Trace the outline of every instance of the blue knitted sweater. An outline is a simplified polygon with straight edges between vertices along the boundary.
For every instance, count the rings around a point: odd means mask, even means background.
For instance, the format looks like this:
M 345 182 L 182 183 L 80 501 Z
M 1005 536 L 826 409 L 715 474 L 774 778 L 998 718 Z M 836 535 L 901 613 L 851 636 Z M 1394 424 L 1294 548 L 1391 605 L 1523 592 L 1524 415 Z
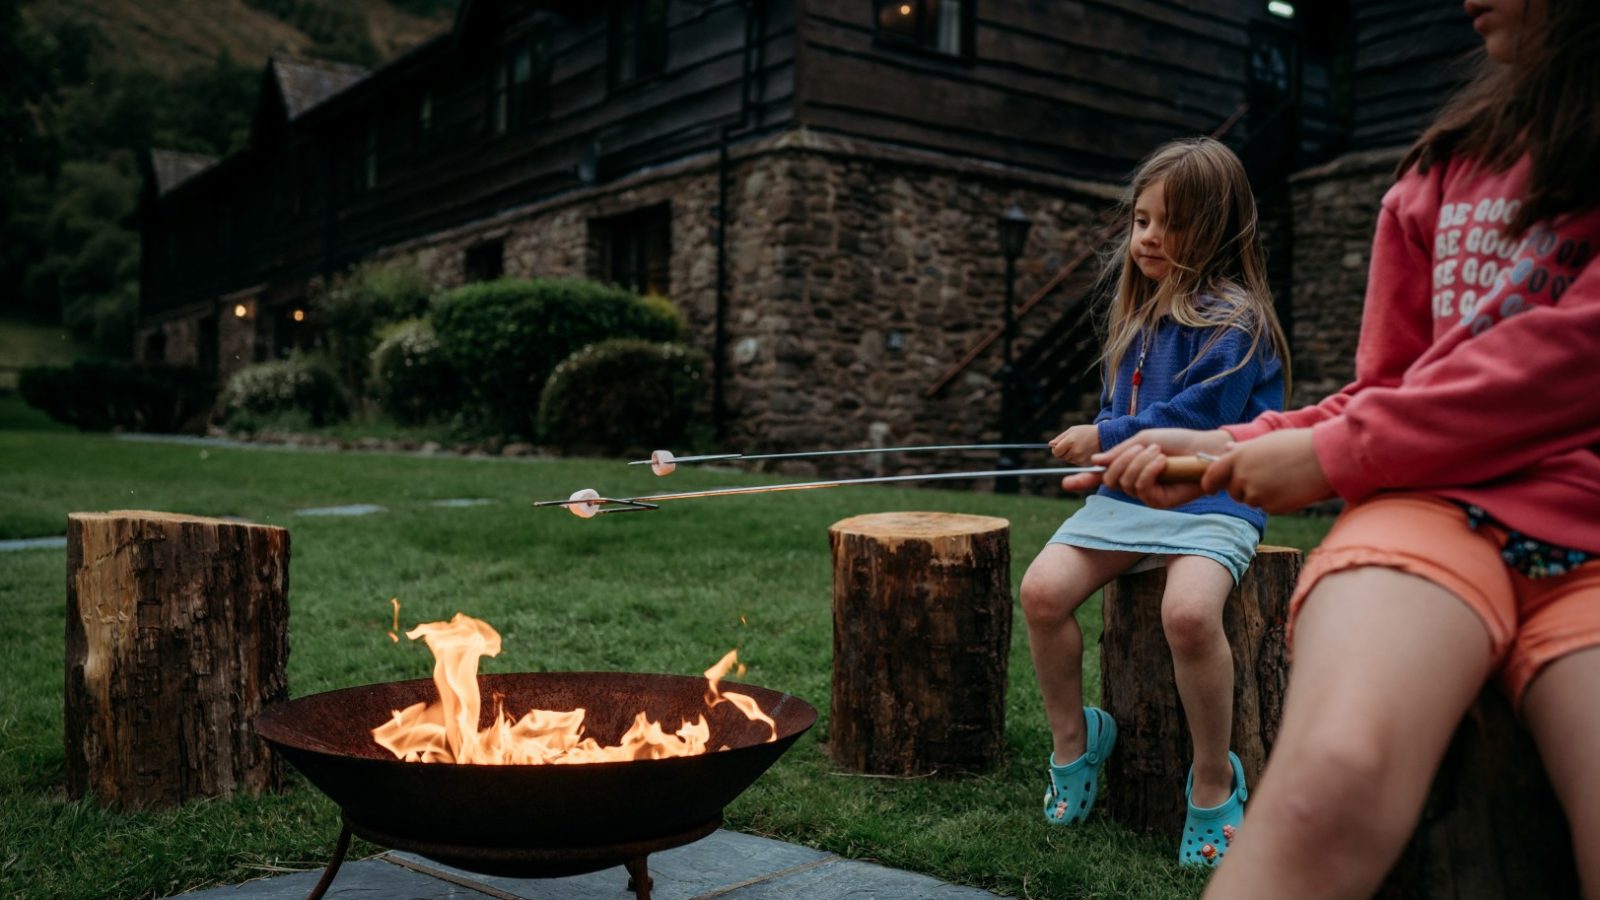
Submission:
M 1250 421 L 1264 411 L 1284 408 L 1282 364 L 1265 343 L 1240 369 L 1218 379 L 1207 380 L 1237 365 L 1250 351 L 1250 336 L 1238 328 L 1226 328 L 1219 340 L 1195 360 L 1217 329 L 1185 327 L 1168 318 L 1160 319 L 1145 356 L 1136 414 L 1128 415 L 1133 375 L 1145 334 L 1139 334 L 1122 360 L 1116 374 L 1114 394 L 1102 389 L 1100 413 L 1096 416 L 1101 448 L 1106 450 L 1146 428 L 1171 427 L 1204 430 Z M 1264 532 L 1266 515 L 1262 510 L 1242 504 L 1219 492 L 1177 507 L 1177 511 L 1196 514 L 1221 513 L 1245 519 Z M 1136 504 L 1138 499 L 1102 486 L 1097 493 L 1110 498 Z

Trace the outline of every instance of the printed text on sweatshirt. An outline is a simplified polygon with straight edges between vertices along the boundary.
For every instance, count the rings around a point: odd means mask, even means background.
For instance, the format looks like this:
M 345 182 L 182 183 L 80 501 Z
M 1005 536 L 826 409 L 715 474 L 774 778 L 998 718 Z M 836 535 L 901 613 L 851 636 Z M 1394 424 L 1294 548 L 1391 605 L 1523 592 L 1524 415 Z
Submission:
M 1250 423 L 1226 429 L 1239 441 L 1279 428 L 1312 427 L 1316 455 L 1337 494 L 1351 501 L 1381 490 L 1420 490 L 1482 506 L 1491 516 L 1530 536 L 1592 552 L 1600 550 L 1600 269 L 1592 260 L 1600 248 L 1600 208 L 1537 224 L 1517 239 L 1503 233 L 1517 210 L 1529 162 L 1525 159 L 1504 173 L 1487 173 L 1460 159 L 1401 179 L 1384 198 L 1374 244 L 1353 383 L 1316 405 L 1284 413 L 1267 412 Z

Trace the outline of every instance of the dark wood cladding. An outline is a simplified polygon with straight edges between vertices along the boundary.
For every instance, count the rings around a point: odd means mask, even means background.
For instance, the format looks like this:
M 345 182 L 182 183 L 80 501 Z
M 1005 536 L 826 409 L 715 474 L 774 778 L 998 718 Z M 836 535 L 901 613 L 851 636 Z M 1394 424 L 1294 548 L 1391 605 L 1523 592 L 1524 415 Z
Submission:
M 804 0 L 799 64 L 803 75 L 796 118 L 807 126 L 1082 177 L 1118 179 L 1154 146 L 1172 137 L 1212 131 L 1244 101 L 1249 22 L 1258 4 L 1241 0 L 1204 4 L 1137 0 L 977 0 L 974 51 L 969 59 L 895 46 L 877 38 L 869 0 Z
M 1361 0 L 1355 4 L 1356 40 L 1352 149 L 1369 149 L 1407 143 L 1418 135 L 1451 92 L 1471 74 L 1472 52 L 1481 45 L 1459 3 L 1436 0 Z
M 793 0 L 773 0 L 756 6 L 740 0 L 667 3 L 668 49 L 665 72 L 617 86 L 607 78 L 608 3 L 564 15 L 526 3 L 468 2 L 453 32 L 419 48 L 285 125 L 257 130 L 257 144 L 159 198 L 147 193 L 144 217 L 146 248 L 143 314 L 150 316 L 258 285 L 297 283 L 357 261 L 383 247 L 474 221 L 581 186 L 579 163 L 593 161 L 599 180 L 716 147 L 725 127 L 742 125 L 741 136 L 791 124 L 796 68 Z M 490 78 L 510 47 L 535 34 L 545 42 L 550 74 L 541 111 L 522 127 L 498 134 L 492 129 Z M 268 87 L 261 103 L 284 115 Z M 430 128 L 421 128 L 425 96 Z

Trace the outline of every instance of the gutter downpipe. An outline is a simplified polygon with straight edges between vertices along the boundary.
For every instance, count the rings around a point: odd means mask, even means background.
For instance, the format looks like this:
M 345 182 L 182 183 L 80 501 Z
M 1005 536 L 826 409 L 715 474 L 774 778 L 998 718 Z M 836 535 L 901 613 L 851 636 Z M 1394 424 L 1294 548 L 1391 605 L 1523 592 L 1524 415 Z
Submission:
M 727 364 L 727 323 L 729 312 L 728 243 L 727 238 L 730 164 L 729 147 L 730 138 L 749 127 L 751 115 L 752 54 L 755 48 L 756 37 L 765 32 L 765 8 L 763 0 L 745 0 L 745 30 L 740 88 L 741 94 L 738 121 L 723 125 L 719 132 L 717 173 L 718 195 L 715 232 L 717 269 L 712 360 L 712 413 L 715 432 L 719 440 L 725 437 L 727 428 L 726 383 L 728 379 Z

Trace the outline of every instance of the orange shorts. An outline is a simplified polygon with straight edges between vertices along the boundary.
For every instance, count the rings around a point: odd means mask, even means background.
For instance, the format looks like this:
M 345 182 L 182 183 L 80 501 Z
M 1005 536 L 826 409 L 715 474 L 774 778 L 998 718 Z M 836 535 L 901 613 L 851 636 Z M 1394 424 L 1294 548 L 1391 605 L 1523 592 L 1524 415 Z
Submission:
M 1320 546 L 1309 555 L 1291 602 L 1289 638 L 1292 642 L 1293 622 L 1310 591 L 1322 577 L 1343 570 L 1371 566 L 1396 569 L 1427 580 L 1451 592 L 1475 612 L 1486 626 L 1500 683 L 1514 703 L 1520 704 L 1524 691 L 1544 666 L 1577 650 L 1600 645 L 1600 560 L 1592 560 L 1559 577 L 1532 579 L 1507 566 L 1498 554 L 1506 539 L 1506 530 L 1486 521 L 1476 530 L 1469 528 L 1463 507 L 1434 495 L 1415 493 L 1384 493 L 1347 507 Z

